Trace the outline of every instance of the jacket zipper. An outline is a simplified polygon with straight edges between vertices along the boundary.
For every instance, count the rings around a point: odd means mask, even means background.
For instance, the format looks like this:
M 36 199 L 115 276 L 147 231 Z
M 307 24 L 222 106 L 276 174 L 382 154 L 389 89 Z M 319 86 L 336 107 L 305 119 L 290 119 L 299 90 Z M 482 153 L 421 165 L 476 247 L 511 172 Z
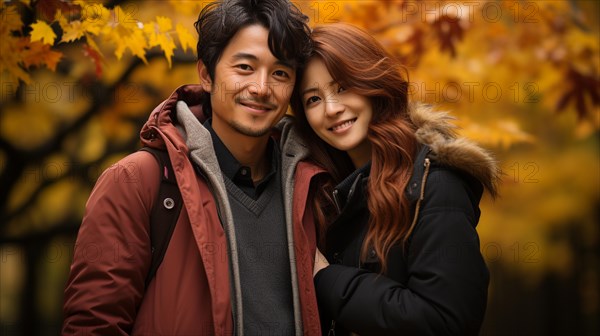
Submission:
M 335 336 L 335 326 L 336 322 L 337 321 L 333 320 L 331 321 L 331 325 L 327 335 L 330 336 Z
M 339 200 L 338 195 L 339 197 L 339 190 L 335 189 L 332 193 L 335 206 L 338 213 L 339 214 L 341 213 L 341 209 Z M 346 198 L 346 201 L 350 199 L 353 195 L 355 191 L 355 185 L 353 185 L 348 194 Z M 362 178 L 362 173 L 355 178 L 358 179 Z
M 334 205 L 335 205 L 338 214 L 342 213 L 340 208 L 338 196 L 339 192 L 339 190 L 335 189 L 332 194 L 333 194 Z

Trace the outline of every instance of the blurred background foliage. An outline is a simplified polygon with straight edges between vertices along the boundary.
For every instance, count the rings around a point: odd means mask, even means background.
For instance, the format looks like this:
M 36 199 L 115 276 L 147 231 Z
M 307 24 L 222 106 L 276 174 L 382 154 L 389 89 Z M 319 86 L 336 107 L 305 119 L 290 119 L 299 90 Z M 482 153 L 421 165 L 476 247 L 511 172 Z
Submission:
M 501 199 L 483 198 L 480 226 L 481 249 L 491 272 L 489 306 L 481 335 L 600 335 L 599 303 L 600 281 L 600 176 L 599 143 L 600 109 L 600 7 L 597 1 L 314 1 L 294 1 L 315 25 L 343 21 L 365 28 L 406 65 L 411 80 L 411 98 L 431 103 L 456 115 L 461 134 L 478 141 L 498 155 L 502 170 Z M 139 148 L 139 130 L 152 109 L 181 84 L 197 83 L 194 20 L 207 1 L 97 1 L 24 0 L 1 2 L 0 17 L 0 335 L 52 335 L 60 332 L 62 295 L 71 260 L 73 246 L 88 195 L 101 172 L 120 158 Z

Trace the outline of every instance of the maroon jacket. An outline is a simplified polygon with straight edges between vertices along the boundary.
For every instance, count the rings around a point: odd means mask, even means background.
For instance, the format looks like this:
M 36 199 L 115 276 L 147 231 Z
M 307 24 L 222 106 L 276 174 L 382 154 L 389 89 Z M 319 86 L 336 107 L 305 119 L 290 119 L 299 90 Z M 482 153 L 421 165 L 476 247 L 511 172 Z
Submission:
M 98 180 L 89 198 L 74 251 L 74 258 L 65 293 L 63 335 L 230 335 L 239 331 L 233 318 L 232 305 L 233 298 L 229 263 L 230 255 L 223 223 L 219 219 L 216 200 L 206 180 L 200 177 L 194 170 L 185 141 L 173 123 L 177 101 L 183 100 L 195 115 L 200 115 L 199 98 L 202 92 L 200 86 L 188 85 L 179 88 L 164 102 L 154 110 L 140 133 L 144 145 L 168 150 L 184 204 L 164 259 L 148 289 L 144 284 L 151 260 L 149 232 L 149 216 L 154 205 L 159 186 L 159 168 L 153 156 L 146 152 L 136 152 L 126 157 L 105 171 Z M 300 160 L 294 167 L 292 189 L 287 191 L 292 210 L 288 227 L 293 233 L 292 254 L 295 258 L 292 280 L 295 293 L 297 322 L 305 335 L 321 334 L 312 275 L 316 242 L 312 211 L 307 198 L 312 195 L 311 180 L 322 171 L 315 166 Z M 296 136 L 287 124 L 282 131 L 280 143 L 287 141 L 288 137 Z M 282 155 L 289 155 L 282 144 Z

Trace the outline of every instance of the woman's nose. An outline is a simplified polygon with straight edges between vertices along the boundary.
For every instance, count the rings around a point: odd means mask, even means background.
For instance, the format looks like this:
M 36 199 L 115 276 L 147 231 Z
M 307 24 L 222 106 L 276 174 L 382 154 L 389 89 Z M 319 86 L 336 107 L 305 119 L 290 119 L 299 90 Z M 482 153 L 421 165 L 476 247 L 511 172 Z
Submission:
M 330 116 L 334 116 L 343 112 L 344 112 L 345 108 L 344 104 L 340 101 L 338 97 L 334 96 L 329 96 L 331 97 L 326 97 L 325 102 L 325 111 L 326 115 Z

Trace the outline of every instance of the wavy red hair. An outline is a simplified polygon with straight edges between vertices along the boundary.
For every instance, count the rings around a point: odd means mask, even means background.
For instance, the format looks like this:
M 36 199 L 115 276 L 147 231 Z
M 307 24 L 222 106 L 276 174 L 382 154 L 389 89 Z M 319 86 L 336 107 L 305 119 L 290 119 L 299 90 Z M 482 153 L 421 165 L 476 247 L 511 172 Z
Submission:
M 313 45 L 312 57 L 318 57 L 324 62 L 331 75 L 341 86 L 356 93 L 368 97 L 372 105 L 373 115 L 368 134 L 372 149 L 371 169 L 368 187 L 368 208 L 370 212 L 369 227 L 361 252 L 363 260 L 369 248 L 373 247 L 382 266 L 382 273 L 386 270 L 386 258 L 391 248 L 399 243 L 404 245 L 410 233 L 412 212 L 404 191 L 411 175 L 417 144 L 414 125 L 410 120 L 408 113 L 408 80 L 403 76 L 406 72 L 404 67 L 382 47 L 378 41 L 363 30 L 348 24 L 337 23 L 314 28 L 312 35 Z M 331 202 L 332 183 L 337 184 L 355 169 L 347 154 L 339 151 L 324 142 L 312 131 L 305 116 L 302 102 L 299 92 L 303 74 L 299 74 L 291 102 L 292 109 L 297 118 L 298 129 L 307 139 L 315 161 L 329 171 L 333 181 L 323 187 L 314 204 L 316 217 L 319 223 L 320 241 L 323 245 L 325 232 L 332 219 L 331 206 L 322 207 L 323 202 Z

